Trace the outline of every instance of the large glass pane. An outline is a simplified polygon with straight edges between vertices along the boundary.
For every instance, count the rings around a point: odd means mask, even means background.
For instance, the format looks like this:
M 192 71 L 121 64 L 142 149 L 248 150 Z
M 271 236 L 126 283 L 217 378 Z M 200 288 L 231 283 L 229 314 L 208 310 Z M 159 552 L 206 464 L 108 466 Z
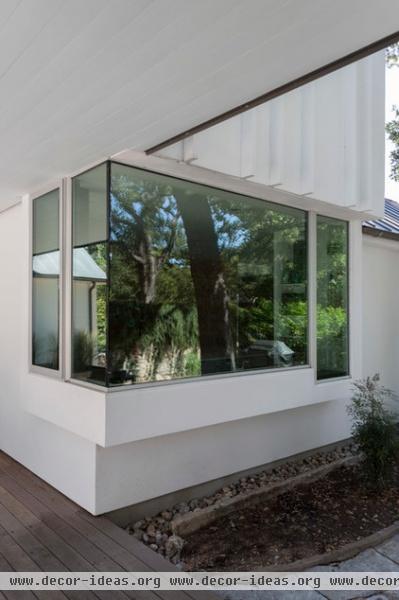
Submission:
M 73 272 L 72 325 L 72 377 L 106 385 L 107 305 L 107 256 L 108 252 L 107 233 L 107 166 L 103 164 L 76 177 L 73 181 Z
M 32 365 L 58 370 L 59 366 L 59 287 L 60 265 L 59 238 L 59 190 L 57 189 L 33 200 L 32 281 Z
M 318 380 L 348 375 L 349 371 L 348 340 L 348 226 L 346 222 L 318 215 L 317 220 L 317 374 Z
M 302 365 L 307 363 L 307 261 L 306 216 L 304 212 L 117 164 L 112 163 L 109 314 L 109 360 L 110 384 L 156 381 L 207 374 Z
M 107 240 L 107 165 L 105 163 L 97 167 L 92 169 L 81 174 L 73 179 L 73 243 L 74 247 L 86 246 Z

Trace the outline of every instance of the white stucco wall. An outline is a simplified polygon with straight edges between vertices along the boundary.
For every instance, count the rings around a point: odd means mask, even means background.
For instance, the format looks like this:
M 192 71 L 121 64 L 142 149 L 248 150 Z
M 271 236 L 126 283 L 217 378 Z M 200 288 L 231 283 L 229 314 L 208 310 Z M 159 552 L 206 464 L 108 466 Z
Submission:
M 101 513 L 181 489 L 348 437 L 349 425 L 345 410 L 345 403 L 350 394 L 350 380 L 315 384 L 312 368 L 288 372 L 256 374 L 140 388 L 110 393 L 83 387 L 28 371 L 29 323 L 29 290 L 28 211 L 26 202 L 0 214 L 0 337 L 1 349 L 0 372 L 0 444 L 2 449 L 93 513 Z M 351 265 L 351 318 L 353 329 L 352 342 L 353 376 L 381 371 L 385 384 L 399 393 L 399 318 L 397 308 L 399 304 L 399 243 L 359 236 L 360 226 L 354 222 L 351 233 L 355 236 Z M 363 370 L 359 361 L 363 350 Z
M 265 401 L 264 412 L 276 402 L 286 403 L 291 389 L 292 402 L 307 404 L 302 394 L 316 395 L 313 405 L 262 414 L 262 409 L 257 416 L 155 437 L 105 448 L 97 447 L 97 476 L 96 509 L 101 512 L 128 505 L 268 462 L 348 437 L 350 433 L 350 423 L 347 417 L 345 398 L 328 401 L 328 397 L 337 398 L 333 392 L 334 382 L 315 384 L 309 381 L 306 392 L 301 381 L 306 381 L 306 370 L 299 373 L 266 374 L 262 384 L 249 376 L 235 382 L 243 385 L 236 393 L 231 392 L 231 401 L 244 411 L 249 410 L 253 384 Z M 362 236 L 362 252 L 353 268 L 357 275 L 363 272 L 363 280 L 352 278 L 351 285 L 361 285 L 362 297 L 361 302 L 352 302 L 351 314 L 352 324 L 360 318 L 361 330 L 351 335 L 362 336 L 362 367 L 357 376 L 380 372 L 384 384 L 399 394 L 399 242 L 390 241 Z M 122 417 L 127 411 L 128 392 L 113 395 L 112 402 L 119 403 L 119 410 L 113 413 L 113 419 L 121 420 L 118 431 L 128 430 L 155 433 L 160 424 L 165 428 L 173 416 L 175 424 L 182 418 L 183 406 L 178 409 L 173 385 L 164 389 L 163 396 L 164 404 L 159 404 L 146 424 L 140 422 L 145 402 L 155 402 L 150 388 L 130 397 L 130 402 L 137 407 L 137 421 L 122 425 Z M 228 391 L 232 378 L 215 382 L 221 389 L 212 389 L 212 384 L 205 384 L 207 395 L 213 399 L 215 415 L 223 403 L 224 397 L 222 390 Z M 198 424 L 208 416 L 201 414 L 201 397 L 196 398 L 192 386 L 183 384 L 187 391 L 185 401 L 195 414 Z M 275 390 L 269 385 L 274 375 L 279 379 Z M 279 380 L 280 374 L 286 380 L 283 386 Z M 351 384 L 348 380 L 348 393 L 349 397 Z
M 86 437 L 80 436 L 29 413 L 26 405 L 34 391 L 33 381 L 40 386 L 40 402 L 51 399 L 53 406 L 58 404 L 59 396 L 60 382 L 40 375 L 28 375 L 28 272 L 30 265 L 28 258 L 28 217 L 26 209 L 21 203 L 0 214 L 0 397 L 0 448 L 87 509 L 95 510 L 95 444 Z M 81 401 L 81 418 L 85 418 L 84 405 Z
M 99 513 L 122 507 L 224 476 L 349 437 L 349 426 L 345 410 L 345 400 L 329 402 L 256 417 L 149 439 L 108 448 L 97 447 L 97 473 L 96 508 Z M 245 405 L 245 394 L 241 399 Z
M 349 380 L 316 385 L 312 368 L 288 372 L 255 374 L 244 376 L 140 388 L 107 394 L 28 370 L 29 338 L 29 282 L 30 266 L 27 233 L 29 226 L 28 202 L 24 202 L 0 214 L 0 263 L 1 283 L 0 306 L 0 338 L 2 348 L 0 366 L 0 444 L 2 449 L 91 512 L 98 513 L 114 509 L 180 489 L 347 437 L 348 431 L 343 399 L 348 396 Z
M 363 324 L 363 371 L 365 375 L 371 375 L 377 372 L 381 374 L 383 383 L 399 395 L 399 252 L 399 241 L 393 241 L 367 235 L 363 237 L 363 309 L 364 313 Z
M 87 509 L 95 513 L 111 510 L 232 473 L 343 438 L 349 435 L 344 406 L 349 394 L 350 379 L 316 384 L 313 368 L 229 377 L 199 379 L 192 383 L 178 382 L 167 385 L 150 386 L 110 393 L 66 382 L 59 378 L 29 372 L 29 287 L 30 265 L 27 232 L 29 228 L 29 202 L 25 199 L 22 204 L 0 214 L 0 272 L 2 276 L 0 300 L 0 338 L 3 349 L 0 364 L 0 438 L 1 448 Z M 355 372 L 359 372 L 359 351 L 355 340 L 351 351 Z M 353 300 L 359 291 L 361 269 L 354 273 Z M 353 259 L 359 262 L 358 243 L 353 244 Z M 360 240 L 360 227 L 353 223 L 354 238 Z

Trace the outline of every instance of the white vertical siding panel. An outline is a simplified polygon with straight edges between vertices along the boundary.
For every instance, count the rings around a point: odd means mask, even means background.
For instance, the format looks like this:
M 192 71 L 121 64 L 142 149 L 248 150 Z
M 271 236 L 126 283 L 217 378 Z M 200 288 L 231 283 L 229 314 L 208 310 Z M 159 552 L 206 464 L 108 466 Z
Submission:
M 231 175 L 239 177 L 241 172 L 241 115 L 239 115 L 195 135 L 196 141 L 196 151 L 197 159 L 194 164 L 202 167 L 222 172 Z
M 315 174 L 314 172 L 315 150 L 314 142 L 315 130 L 315 85 L 312 83 L 302 88 L 302 127 L 301 150 L 301 172 L 302 194 L 309 195 L 313 193 L 315 184 L 314 178 Z
M 243 178 L 253 178 L 256 170 L 256 150 L 257 128 L 257 115 L 255 110 L 251 110 L 240 115 L 241 132 L 241 145 L 240 168 L 240 176 Z
M 362 62 L 357 65 L 359 80 L 358 86 L 359 88 L 359 97 L 361 100 L 358 107 L 358 114 L 361 120 L 361 125 L 358 133 L 358 155 L 361 166 L 361 171 L 359 181 L 359 205 L 363 210 L 367 210 L 372 207 L 373 201 L 371 189 L 372 175 L 372 156 L 373 152 L 370 146 L 371 142 L 371 138 L 372 104 L 371 100 L 372 94 L 372 80 L 370 72 L 370 64 L 367 65 Z
M 385 164 L 385 130 L 382 126 L 382 120 L 385 114 L 385 53 L 383 51 L 370 56 L 369 61 L 372 74 L 370 127 L 371 135 L 370 145 L 371 151 L 371 160 L 370 171 L 372 175 L 370 194 L 371 201 L 369 210 L 380 216 L 384 216 L 384 206 L 385 184 L 384 176 Z
M 158 156 L 175 160 L 179 161 L 183 161 L 184 157 L 184 145 L 186 140 L 183 140 L 173 145 L 163 149 L 158 153 Z
M 384 53 L 380 52 L 240 115 L 196 135 L 196 165 L 280 188 L 285 191 L 314 198 L 332 204 L 369 212 L 377 216 L 383 214 L 384 190 L 384 71 Z M 171 156 L 177 151 L 172 148 L 165 151 Z
M 269 102 L 254 109 L 256 112 L 256 142 L 255 165 L 255 172 L 254 181 L 268 185 L 270 185 L 270 106 Z
M 282 134 L 282 141 L 283 145 L 282 160 L 283 167 L 282 172 L 282 183 L 281 187 L 285 190 L 295 193 L 301 193 L 302 189 L 301 172 L 302 128 L 303 130 L 302 113 L 303 90 L 299 89 L 287 94 L 284 100 L 284 128 Z
M 190 136 L 190 137 L 183 140 L 183 158 L 184 162 L 190 163 L 196 160 L 198 157 L 196 153 L 195 146 L 196 148 L 196 143 L 195 134 L 194 136 Z
M 333 74 L 315 82 L 315 92 L 316 96 L 315 109 L 315 154 L 315 189 L 312 196 L 318 199 L 338 205 L 343 205 L 343 152 L 344 148 L 343 133 L 343 117 L 340 103 L 341 81 Z
M 270 126 L 269 130 L 270 142 L 270 172 L 269 185 L 274 186 L 282 186 L 283 182 L 283 158 L 284 146 L 283 142 L 284 130 L 284 122 L 286 97 L 282 96 L 269 102 L 270 118 Z
M 359 182 L 359 153 L 358 134 L 363 122 L 359 100 L 359 72 L 358 65 L 354 64 L 349 67 L 342 72 L 343 88 L 343 93 L 341 98 L 344 121 L 344 185 L 343 196 L 344 204 L 349 207 L 355 207 L 359 202 L 360 197 Z

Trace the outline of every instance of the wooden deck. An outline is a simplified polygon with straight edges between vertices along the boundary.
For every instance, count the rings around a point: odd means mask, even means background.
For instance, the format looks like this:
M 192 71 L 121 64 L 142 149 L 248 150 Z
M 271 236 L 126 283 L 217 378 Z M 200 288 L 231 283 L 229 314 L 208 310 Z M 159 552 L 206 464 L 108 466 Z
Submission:
M 94 517 L 4 453 L 0 451 L 0 571 L 175 571 L 174 567 L 167 561 L 110 521 L 105 517 Z M 205 591 L 195 592 L 171 591 L 143 591 L 139 592 L 123 591 L 34 591 L 0 591 L 0 599 L 9 598 L 55 600 L 66 598 L 87 600 L 96 598 L 121 600 L 129 598 L 148 600 L 211 600 L 217 597 Z

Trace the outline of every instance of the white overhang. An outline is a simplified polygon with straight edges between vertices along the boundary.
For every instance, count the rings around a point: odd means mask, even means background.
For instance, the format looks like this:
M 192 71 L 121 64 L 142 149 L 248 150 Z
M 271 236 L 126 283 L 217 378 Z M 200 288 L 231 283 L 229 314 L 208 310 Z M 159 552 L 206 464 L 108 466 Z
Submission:
M 396 0 L 224 0 L 67 0 L 4 0 L 0 4 L 0 210 L 16 202 L 22 195 L 124 149 L 144 150 L 208 119 L 394 33 L 399 22 L 399 4 Z
M 381 218 L 384 214 L 385 102 L 385 62 L 384 49 L 250 109 L 233 116 L 167 147 L 161 148 L 156 155 L 264 185 L 320 202 L 319 209 L 326 203 L 351 210 L 355 214 L 359 212 Z

